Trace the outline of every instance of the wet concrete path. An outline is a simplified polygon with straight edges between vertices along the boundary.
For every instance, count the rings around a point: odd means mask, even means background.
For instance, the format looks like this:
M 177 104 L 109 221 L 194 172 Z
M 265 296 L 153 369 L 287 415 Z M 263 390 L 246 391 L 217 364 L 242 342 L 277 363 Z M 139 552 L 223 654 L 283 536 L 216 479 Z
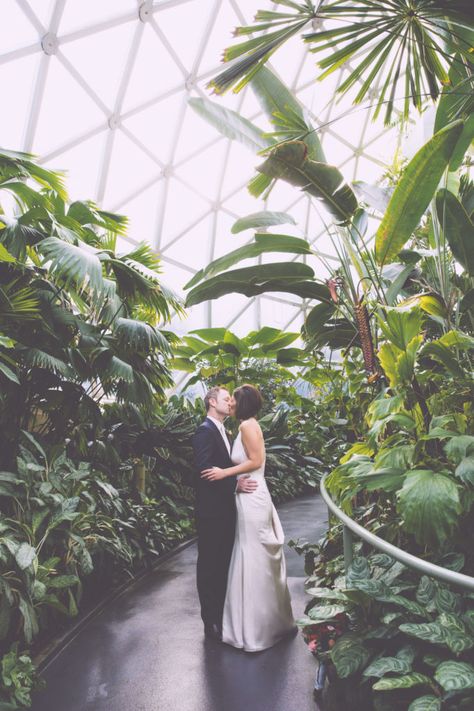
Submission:
M 316 662 L 307 650 L 300 634 L 260 653 L 249 654 L 204 638 L 195 583 L 196 545 L 192 544 L 170 559 L 155 571 L 114 600 L 98 615 L 92 618 L 44 670 L 47 686 L 34 699 L 32 711 L 317 711 L 311 694 Z M 287 540 L 301 538 L 311 542 L 317 541 L 327 527 L 327 510 L 320 497 L 306 497 L 277 507 Z M 307 600 L 303 588 L 304 574 L 303 559 L 286 546 L 287 571 L 295 618 L 301 617 Z

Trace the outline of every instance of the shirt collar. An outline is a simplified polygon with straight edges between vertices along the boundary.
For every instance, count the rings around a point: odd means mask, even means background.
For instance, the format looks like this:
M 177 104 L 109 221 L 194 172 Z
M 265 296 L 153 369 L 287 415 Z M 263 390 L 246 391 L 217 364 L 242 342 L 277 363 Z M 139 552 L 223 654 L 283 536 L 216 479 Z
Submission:
M 221 422 L 215 418 L 209 415 L 207 415 L 207 418 L 211 420 L 216 426 L 220 431 L 225 431 L 225 428 L 223 422 Z

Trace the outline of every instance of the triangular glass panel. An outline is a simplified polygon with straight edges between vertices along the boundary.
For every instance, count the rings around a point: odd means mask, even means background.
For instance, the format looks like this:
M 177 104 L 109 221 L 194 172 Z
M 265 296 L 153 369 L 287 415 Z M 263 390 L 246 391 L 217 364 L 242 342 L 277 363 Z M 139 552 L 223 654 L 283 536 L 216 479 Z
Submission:
M 28 14 L 23 12 L 16 0 L 3 0 L 1 11 L 3 18 L 8 18 L 8 32 L 2 22 L 2 35 L 0 57 L 8 52 L 22 48 L 37 43 L 40 51 L 40 39 L 38 36 L 38 30 L 32 22 Z
M 136 23 L 127 23 L 83 37 L 73 42 L 68 42 L 61 46 L 61 51 L 91 88 L 107 106 L 111 114 L 114 110 L 117 96 L 132 43 Z
M 79 2 L 66 1 L 64 11 L 61 19 L 60 30 L 61 34 L 85 27 L 92 27 L 97 24 L 104 25 L 109 21 L 109 27 L 113 25 L 120 16 L 124 17 L 129 22 L 138 21 L 138 11 L 137 4 L 128 0 L 96 0 L 82 0 Z
M 105 139 L 105 132 L 102 132 L 57 155 L 46 161 L 45 165 L 52 170 L 67 170 L 66 185 L 71 201 L 89 199 L 94 198 L 93 194 L 97 183 L 100 163 L 98 158 L 103 154 Z
M 125 113 L 140 107 L 147 102 L 158 98 L 166 94 L 171 88 L 184 87 L 186 77 L 156 33 L 152 25 L 147 23 L 144 28 L 143 34 L 131 74 L 130 81 L 123 101 L 123 112 Z M 157 125 L 154 130 L 159 130 Z
M 182 94 L 176 94 L 141 111 L 122 120 L 124 126 L 141 142 L 146 145 L 153 155 L 165 165 L 169 164 L 172 158 L 172 152 L 178 137 L 177 131 L 180 127 L 179 119 L 183 104 L 184 98 Z
M 84 89 L 64 67 L 56 57 L 51 57 L 48 71 L 46 84 L 41 105 L 34 146 L 35 151 L 41 154 L 47 153 L 60 146 L 70 139 L 86 135 L 90 129 L 106 124 L 107 118 L 102 111 Z
M 107 176 L 104 199 L 110 204 L 124 201 L 137 190 L 144 189 L 150 181 L 160 179 L 161 167 L 123 133 L 119 128 L 115 133 L 111 158 Z
M 29 116 L 31 97 L 38 68 L 42 55 L 35 54 L 18 60 L 0 65 L 0 83 L 4 97 L 14 97 L 14 110 L 9 110 L 4 107 L 0 114 L 0 126 L 1 144 L 6 148 L 17 150 L 23 150 L 23 144 L 24 132 Z M 21 91 L 17 91 L 19 86 L 23 87 Z

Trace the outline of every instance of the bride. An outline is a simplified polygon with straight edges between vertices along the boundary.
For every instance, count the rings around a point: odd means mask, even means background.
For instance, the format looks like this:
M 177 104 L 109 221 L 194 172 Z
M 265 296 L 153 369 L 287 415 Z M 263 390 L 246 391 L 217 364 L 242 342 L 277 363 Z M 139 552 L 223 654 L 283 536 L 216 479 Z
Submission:
M 222 638 L 223 642 L 249 652 L 256 652 L 269 648 L 295 629 L 286 577 L 286 566 L 283 549 L 284 535 L 278 515 L 273 504 L 264 478 L 265 460 L 265 447 L 262 432 L 256 416 L 262 405 L 262 397 L 254 386 L 246 384 L 234 390 L 230 413 L 240 420 L 239 433 L 233 445 L 231 457 L 235 466 L 224 469 L 213 467 L 203 471 L 202 476 L 211 482 L 229 476 L 249 476 L 259 483 L 255 492 L 242 496 L 236 494 L 237 519 L 234 545 L 230 564 L 224 609 Z

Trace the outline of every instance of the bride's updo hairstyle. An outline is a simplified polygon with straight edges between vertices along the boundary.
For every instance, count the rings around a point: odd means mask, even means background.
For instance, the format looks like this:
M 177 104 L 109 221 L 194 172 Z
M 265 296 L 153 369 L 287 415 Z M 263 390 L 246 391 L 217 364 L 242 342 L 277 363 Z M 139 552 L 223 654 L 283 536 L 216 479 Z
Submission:
M 236 404 L 235 417 L 240 420 L 245 420 L 256 416 L 262 406 L 263 400 L 261 395 L 257 388 L 249 384 L 244 384 L 236 389 L 233 394 Z

